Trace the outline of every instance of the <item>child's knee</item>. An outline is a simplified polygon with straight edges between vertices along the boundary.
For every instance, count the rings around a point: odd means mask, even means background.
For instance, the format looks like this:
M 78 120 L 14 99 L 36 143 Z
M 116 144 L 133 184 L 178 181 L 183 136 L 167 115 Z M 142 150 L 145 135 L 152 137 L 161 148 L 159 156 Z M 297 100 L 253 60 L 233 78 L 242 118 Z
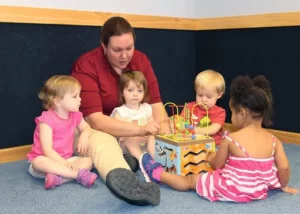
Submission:
M 45 162 L 46 160 L 44 156 L 40 156 L 36 157 L 31 163 L 32 163 L 32 168 L 35 170 L 37 170 L 41 168 L 42 165 L 43 167 L 46 163 Z
M 93 167 L 93 163 L 92 158 L 88 157 L 85 157 L 86 160 L 85 161 L 88 169 L 91 170 Z

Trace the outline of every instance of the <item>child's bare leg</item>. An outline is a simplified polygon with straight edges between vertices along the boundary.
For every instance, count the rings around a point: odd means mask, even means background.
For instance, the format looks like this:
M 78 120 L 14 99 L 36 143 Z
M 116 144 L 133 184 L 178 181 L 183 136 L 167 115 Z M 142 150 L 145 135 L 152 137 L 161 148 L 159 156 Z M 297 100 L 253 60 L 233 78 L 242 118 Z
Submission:
M 149 154 L 150 154 L 153 159 L 155 159 L 155 137 L 153 136 L 149 136 L 147 144 L 147 150 Z
M 45 156 L 40 156 L 36 158 L 35 158 L 33 162 L 32 163 L 33 170 L 37 172 L 42 173 L 48 174 L 49 173 L 61 176 L 64 178 L 62 182 L 67 182 L 77 178 L 78 172 L 78 170 L 71 170 L 67 167 L 66 166 L 56 162 L 49 158 Z M 93 165 L 92 162 L 91 158 L 87 157 L 81 157 L 83 158 L 76 157 L 72 157 L 66 160 L 69 162 L 77 165 L 79 169 L 84 169 L 91 170 Z
M 71 170 L 66 166 L 62 164 L 56 162 L 47 157 L 43 156 L 38 156 L 40 157 L 35 158 L 32 164 L 33 170 L 39 173 L 43 173 L 47 174 L 45 181 L 45 189 L 52 189 L 56 186 L 60 186 L 61 184 L 69 181 L 75 179 L 84 186 L 88 187 L 92 186 L 96 179 L 97 175 L 89 171 L 92 167 L 91 159 L 87 157 L 80 158 L 76 157 L 69 158 L 67 162 L 73 163 L 78 166 L 78 170 Z
M 68 161 L 77 165 L 79 169 L 84 169 L 91 170 L 93 167 L 93 163 L 91 158 L 89 157 L 72 157 L 68 159 Z
M 49 158 L 45 156 L 38 156 L 40 157 L 36 157 L 32 162 L 32 166 L 34 171 L 39 173 L 52 174 L 58 175 L 68 179 L 76 179 L 77 177 L 78 171 L 76 170 L 71 170 L 66 166 L 62 164 L 56 162 Z
M 147 145 L 147 150 L 149 154 L 150 154 L 153 159 L 155 159 L 155 148 L 151 148 L 153 147 Z
M 130 154 L 138 160 L 139 160 L 143 153 L 143 152 L 140 147 L 140 142 L 136 141 L 139 139 L 132 138 L 128 138 L 123 141 L 123 144 L 127 150 L 128 150 Z
M 176 190 L 180 191 L 195 190 L 196 188 L 197 181 L 199 176 L 202 176 L 200 175 L 194 175 L 182 176 L 173 174 L 166 172 L 162 172 L 161 175 L 160 179 L 162 183 L 167 185 Z
M 89 157 L 78 157 L 74 156 L 76 157 L 72 157 L 66 160 L 69 161 L 67 162 L 73 163 L 77 165 L 79 169 L 86 169 L 90 171 L 91 170 L 93 166 L 92 159 Z M 65 183 L 74 180 L 72 179 L 63 177 L 63 183 Z
M 148 152 L 146 152 L 142 151 L 140 143 L 141 138 L 130 138 L 132 139 L 127 139 L 123 141 L 123 143 L 131 155 L 137 159 L 139 163 L 139 165 L 144 176 L 146 181 L 148 182 L 152 181 L 156 181 L 154 177 L 153 179 L 152 172 L 155 168 L 159 167 L 160 164 L 156 163 Z

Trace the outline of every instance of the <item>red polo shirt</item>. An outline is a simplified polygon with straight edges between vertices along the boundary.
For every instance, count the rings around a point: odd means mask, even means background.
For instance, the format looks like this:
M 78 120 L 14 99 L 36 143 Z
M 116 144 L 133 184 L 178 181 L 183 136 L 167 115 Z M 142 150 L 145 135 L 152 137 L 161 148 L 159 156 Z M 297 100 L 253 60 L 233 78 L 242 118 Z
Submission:
M 84 54 L 77 60 L 73 66 L 71 76 L 75 77 L 81 84 L 81 105 L 80 110 L 83 114 L 84 117 L 96 112 L 102 112 L 106 115 L 110 115 L 110 114 L 114 108 L 120 106 L 119 97 L 119 74 L 116 73 L 109 63 L 107 58 L 104 54 L 102 47 L 99 47 Z M 148 90 L 150 97 L 150 104 L 161 102 L 161 98 L 156 76 L 153 71 L 150 61 L 146 55 L 139 51 L 135 50 L 131 61 L 125 70 L 137 70 L 143 72 L 148 82 Z

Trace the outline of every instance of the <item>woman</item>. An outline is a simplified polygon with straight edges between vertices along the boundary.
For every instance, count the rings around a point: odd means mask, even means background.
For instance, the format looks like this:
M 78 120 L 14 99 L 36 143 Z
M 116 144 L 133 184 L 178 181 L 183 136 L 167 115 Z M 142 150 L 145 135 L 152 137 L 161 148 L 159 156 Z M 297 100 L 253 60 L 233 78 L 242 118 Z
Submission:
M 105 181 L 112 192 L 129 203 L 139 205 L 158 205 L 160 200 L 160 193 L 159 186 L 153 182 L 147 183 L 138 181 L 136 175 L 131 171 L 129 166 L 123 157 L 122 151 L 115 137 L 125 137 L 129 140 L 143 141 L 147 135 L 154 135 L 158 133 L 163 105 L 161 99 L 158 84 L 150 62 L 146 55 L 135 49 L 135 36 L 134 31 L 128 21 L 121 17 L 112 17 L 105 22 L 101 30 L 101 46 L 82 55 L 75 63 L 72 70 L 72 76 L 79 80 L 82 86 L 81 93 L 81 110 L 86 120 L 94 130 L 89 142 L 90 146 L 89 150 L 89 154 L 102 179 Z M 130 124 L 114 119 L 109 116 L 114 108 L 120 106 L 119 99 L 118 85 L 121 72 L 128 70 L 138 70 L 144 73 L 148 83 L 148 89 L 150 97 L 150 101 L 153 111 L 154 121 L 142 127 L 134 124 Z M 170 127 L 166 124 L 165 130 L 170 131 Z M 164 110 L 164 118 L 168 117 Z

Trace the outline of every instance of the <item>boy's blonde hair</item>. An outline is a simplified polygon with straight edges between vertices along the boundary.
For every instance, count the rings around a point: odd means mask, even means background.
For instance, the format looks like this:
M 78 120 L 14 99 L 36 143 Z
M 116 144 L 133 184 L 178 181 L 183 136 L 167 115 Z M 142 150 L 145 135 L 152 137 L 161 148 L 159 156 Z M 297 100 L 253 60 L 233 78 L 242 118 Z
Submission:
M 223 77 L 219 72 L 212 70 L 206 70 L 201 72 L 196 76 L 195 81 L 195 89 L 196 91 L 198 87 L 205 88 L 209 85 L 211 86 L 211 85 L 215 86 L 218 93 L 224 93 L 225 91 L 225 81 Z
M 144 91 L 144 97 L 142 101 L 142 103 L 147 102 L 149 99 L 148 90 L 147 81 L 143 73 L 139 71 L 130 71 L 132 70 L 123 72 L 122 73 L 120 76 L 119 87 L 120 98 L 120 102 L 121 104 L 125 104 L 125 100 L 123 96 L 123 92 L 125 88 L 127 88 L 130 82 L 131 81 L 142 87 Z
M 51 109 L 54 107 L 54 98 L 58 98 L 62 99 L 66 93 L 75 91 L 76 89 L 81 88 L 81 86 L 78 80 L 73 77 L 65 75 L 56 75 L 54 76 L 53 76 L 45 82 L 44 86 L 41 89 L 38 95 L 39 99 L 43 101 L 43 106 L 46 110 Z

